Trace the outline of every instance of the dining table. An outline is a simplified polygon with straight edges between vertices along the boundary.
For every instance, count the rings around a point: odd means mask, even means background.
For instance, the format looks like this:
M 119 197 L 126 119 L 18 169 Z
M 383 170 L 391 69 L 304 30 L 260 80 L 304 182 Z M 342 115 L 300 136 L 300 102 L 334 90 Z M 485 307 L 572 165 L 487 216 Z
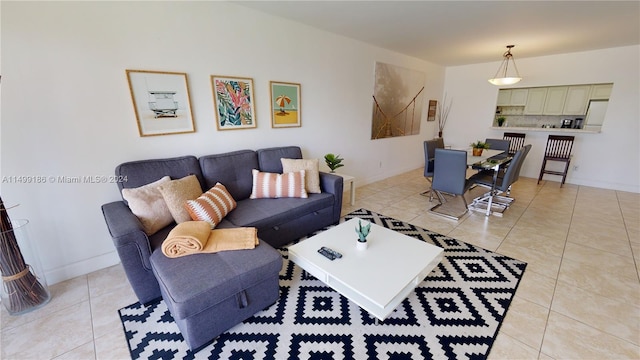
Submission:
M 480 163 L 488 159 L 493 158 L 506 152 L 502 150 L 488 149 L 483 149 L 483 150 L 480 156 L 473 156 L 473 148 L 466 149 L 467 153 L 467 165 L 470 167 L 477 163 Z

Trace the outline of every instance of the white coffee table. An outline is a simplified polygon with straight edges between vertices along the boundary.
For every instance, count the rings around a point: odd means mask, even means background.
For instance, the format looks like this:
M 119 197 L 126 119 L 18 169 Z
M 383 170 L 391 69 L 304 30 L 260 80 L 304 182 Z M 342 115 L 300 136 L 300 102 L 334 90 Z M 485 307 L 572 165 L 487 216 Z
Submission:
M 368 237 L 368 249 L 359 251 L 356 247 L 357 237 L 355 230 L 359 219 L 354 218 L 289 247 L 289 258 L 299 266 L 380 320 L 386 319 L 403 300 L 414 290 L 443 258 L 443 249 L 372 223 L 371 231 Z M 342 258 L 330 260 L 317 252 L 323 245 L 343 254 Z M 362 219 L 363 225 L 369 223 Z

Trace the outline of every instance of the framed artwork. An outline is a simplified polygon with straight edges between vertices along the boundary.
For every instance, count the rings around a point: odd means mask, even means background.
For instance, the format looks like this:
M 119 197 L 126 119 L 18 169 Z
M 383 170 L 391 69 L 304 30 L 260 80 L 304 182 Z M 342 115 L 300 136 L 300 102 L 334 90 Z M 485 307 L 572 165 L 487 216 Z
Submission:
M 424 89 L 426 75 L 422 72 L 376 61 L 375 66 L 375 77 L 372 110 L 371 140 L 393 137 L 416 135 L 420 134 L 420 122 L 422 118 L 423 98 L 422 93 Z
M 300 103 L 301 85 L 296 83 L 270 81 L 271 116 L 272 118 L 272 128 L 301 127 L 301 116 Z
M 254 102 L 253 83 L 253 78 L 232 77 L 212 75 L 211 78 L 216 116 L 216 125 L 218 130 L 244 129 L 249 128 L 256 128 L 256 119 Z
M 435 121 L 436 116 L 437 104 L 437 100 L 429 100 L 428 110 L 427 117 L 427 121 Z
M 196 132 L 191 108 L 189 90 L 186 73 L 137 70 L 126 70 L 126 72 L 140 136 L 150 136 Z

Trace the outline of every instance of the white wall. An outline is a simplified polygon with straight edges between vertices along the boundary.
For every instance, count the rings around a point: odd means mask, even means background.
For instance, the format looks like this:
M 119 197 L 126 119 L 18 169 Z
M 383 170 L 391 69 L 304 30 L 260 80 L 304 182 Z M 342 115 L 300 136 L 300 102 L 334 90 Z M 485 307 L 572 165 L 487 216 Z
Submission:
M 295 144 L 302 146 L 305 157 L 321 157 L 329 151 L 346 157 L 344 172 L 356 176 L 359 185 L 423 166 L 422 141 L 437 134 L 434 122 L 421 121 L 421 135 L 370 141 L 370 126 L 375 60 L 424 71 L 427 76 L 424 101 L 441 98 L 445 68 L 263 14 L 234 4 L 213 2 L 2 2 L 2 91 L 1 176 L 55 176 L 112 175 L 116 165 L 126 161 L 192 154 L 198 156 L 241 149 Z M 50 284 L 119 262 L 100 211 L 100 204 L 120 199 L 116 184 L 18 184 L 5 181 L 0 187 L 6 205 L 21 204 L 10 212 L 11 218 L 27 218 L 32 222 L 31 237 L 36 244 Z M 124 69 L 187 72 L 197 133 L 149 137 L 139 137 Z M 228 131 L 216 131 L 210 79 L 211 74 L 250 77 L 254 79 L 258 129 Z M 297 82 L 302 84 L 302 128 L 271 129 L 268 84 L 270 80 Z
M 602 132 L 597 134 L 575 134 L 574 154 L 567 179 L 568 183 L 635 192 L 640 192 L 640 111 L 639 107 L 640 91 L 640 45 L 602 50 L 523 59 L 515 58 L 523 80 L 515 87 L 525 87 L 601 83 L 614 83 Z M 496 62 L 446 68 L 445 92 L 454 100 L 451 113 L 444 131 L 445 141 L 454 146 L 467 146 L 472 141 L 489 137 L 501 138 L 503 131 L 490 129 L 495 110 L 498 88 L 486 81 L 500 64 Z M 538 178 L 548 132 L 527 132 L 526 140 L 533 145 L 521 171 L 522 176 Z M 545 175 L 545 180 L 560 181 L 559 176 Z M 573 166 L 579 166 L 578 170 L 573 171 Z

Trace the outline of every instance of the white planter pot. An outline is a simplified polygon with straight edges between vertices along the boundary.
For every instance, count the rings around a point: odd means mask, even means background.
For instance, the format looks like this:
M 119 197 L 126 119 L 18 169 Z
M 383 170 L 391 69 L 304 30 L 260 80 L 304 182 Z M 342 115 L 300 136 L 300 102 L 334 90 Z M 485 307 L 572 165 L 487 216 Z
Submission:
M 364 242 L 356 241 L 356 246 L 358 250 L 366 250 L 368 246 L 368 242 Z

